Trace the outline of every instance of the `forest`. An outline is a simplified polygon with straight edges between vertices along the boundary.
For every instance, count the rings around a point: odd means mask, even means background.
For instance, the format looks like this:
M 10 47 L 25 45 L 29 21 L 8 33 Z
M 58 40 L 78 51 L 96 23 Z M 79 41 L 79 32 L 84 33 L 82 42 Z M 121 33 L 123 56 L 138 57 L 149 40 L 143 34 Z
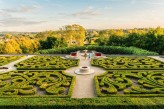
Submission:
M 82 26 L 77 24 L 72 24 L 74 25 L 66 25 L 60 28 L 59 30 L 55 31 L 50 30 L 50 31 L 26 33 L 14 33 L 10 32 L 0 33 L 0 54 L 33 54 L 37 52 L 38 50 L 55 49 L 67 47 L 75 47 L 91 45 L 104 46 L 114 46 L 131 47 L 135 47 L 140 48 L 151 51 L 156 52 L 160 54 L 164 54 L 164 28 L 159 27 L 155 28 L 146 28 L 126 29 L 110 29 L 102 30 L 86 29 Z

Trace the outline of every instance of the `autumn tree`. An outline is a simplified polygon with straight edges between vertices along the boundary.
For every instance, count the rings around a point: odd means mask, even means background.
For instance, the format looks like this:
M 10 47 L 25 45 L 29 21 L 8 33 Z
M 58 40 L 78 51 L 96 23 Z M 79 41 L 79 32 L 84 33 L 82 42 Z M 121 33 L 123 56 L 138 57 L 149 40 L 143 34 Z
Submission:
M 85 30 L 82 26 L 75 24 L 73 25 L 67 25 L 62 28 L 63 33 L 64 37 L 64 39 L 66 39 L 68 43 L 68 46 L 76 45 L 77 46 L 83 46 L 84 44 L 85 34 Z
M 15 41 L 17 40 L 12 39 L 10 40 L 6 42 L 5 42 L 3 50 L 4 55 L 5 54 L 17 54 L 22 53 L 22 49 L 21 51 L 19 44 Z
M 20 48 L 21 48 L 23 53 L 33 53 L 38 50 L 39 46 L 39 42 L 37 40 L 28 38 L 29 37 L 21 37 L 17 39 L 18 44 L 19 42 Z

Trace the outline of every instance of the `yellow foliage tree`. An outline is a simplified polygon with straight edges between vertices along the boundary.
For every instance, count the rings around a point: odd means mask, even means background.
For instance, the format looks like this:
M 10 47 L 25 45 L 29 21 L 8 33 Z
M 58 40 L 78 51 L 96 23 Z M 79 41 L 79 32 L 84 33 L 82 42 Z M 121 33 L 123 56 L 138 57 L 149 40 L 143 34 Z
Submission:
M 22 49 L 21 51 L 19 44 L 13 39 L 11 40 L 10 40 L 6 42 L 5 42 L 3 50 L 3 53 L 8 54 L 15 54 L 22 53 Z
M 64 33 L 63 34 L 64 38 L 67 40 L 69 46 L 75 45 L 78 46 L 83 46 L 84 44 L 85 33 L 86 31 L 82 26 L 75 24 L 73 25 L 68 25 L 64 26 L 62 30 L 63 30 Z

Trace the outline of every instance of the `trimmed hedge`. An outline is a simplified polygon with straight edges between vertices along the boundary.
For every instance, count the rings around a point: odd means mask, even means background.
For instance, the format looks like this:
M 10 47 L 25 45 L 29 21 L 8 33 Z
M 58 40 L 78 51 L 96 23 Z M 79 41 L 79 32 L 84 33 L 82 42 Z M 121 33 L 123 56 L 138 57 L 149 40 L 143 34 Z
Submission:
M 78 66 L 79 62 L 79 60 L 75 60 L 63 59 L 59 56 L 35 56 L 31 58 L 30 58 L 15 65 L 16 66 L 18 70 L 63 70 L 73 67 Z
M 92 65 L 95 66 L 101 67 L 107 70 L 116 69 L 122 70 L 123 69 L 127 69 L 125 70 L 132 69 L 137 69 L 135 70 L 142 69 L 150 69 L 148 70 L 152 69 L 157 70 L 162 69 L 160 70 L 164 69 L 164 62 L 162 62 L 158 60 L 148 57 L 138 57 L 128 56 L 124 57 L 118 56 L 113 56 L 106 58 L 92 59 L 91 62 Z
M 160 70 L 151 71 L 153 70 L 147 70 L 143 71 L 135 70 L 132 71 L 128 70 L 109 70 L 104 74 L 97 76 L 94 77 L 95 82 L 96 86 L 96 90 L 97 96 L 101 97 L 116 96 L 142 96 L 146 97 L 159 96 L 164 96 L 164 78 L 163 73 L 164 75 L 164 70 L 158 71 Z
M 0 97 L 17 97 L 21 96 L 30 97 L 71 97 L 73 89 L 75 83 L 75 77 L 70 76 L 66 74 L 62 71 L 50 71 L 52 70 L 44 71 L 46 70 L 38 71 L 34 71 L 30 70 L 30 71 L 25 70 L 21 70 L 17 71 L 12 71 L 4 74 L 0 74 Z
M 77 47 L 70 47 L 62 48 L 52 49 L 40 50 L 36 53 L 45 54 L 70 54 L 71 52 L 75 52 L 80 50 L 84 50 L 87 48 L 84 46 L 81 46 Z
M 16 98 L 0 98 L 0 108 L 3 109 L 43 109 L 163 109 L 164 107 L 164 98 L 159 97 L 147 98 L 128 97 L 113 97 L 105 98 L 107 97 L 97 98 L 88 98 L 82 99 L 64 98 L 22 98 L 18 97 Z
M 17 60 L 22 58 L 23 57 L 25 56 L 0 56 L 0 66 L 2 66 L 10 63 Z
M 38 53 L 43 54 L 71 54 L 69 53 L 74 52 L 80 50 L 85 50 L 85 49 L 89 50 L 93 50 L 104 53 L 105 54 L 126 54 L 141 55 L 159 55 L 159 54 L 155 52 L 151 52 L 146 50 L 134 47 L 129 47 L 113 46 L 85 46 L 87 47 L 83 46 L 81 47 L 70 47 L 64 48 L 54 49 L 42 50 L 38 51 Z

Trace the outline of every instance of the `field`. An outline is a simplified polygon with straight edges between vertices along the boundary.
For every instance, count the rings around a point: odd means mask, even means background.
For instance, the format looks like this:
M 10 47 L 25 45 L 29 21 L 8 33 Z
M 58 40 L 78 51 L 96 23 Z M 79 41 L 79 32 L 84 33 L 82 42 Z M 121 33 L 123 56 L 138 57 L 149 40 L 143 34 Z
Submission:
M 61 57 L 57 56 L 37 56 L 30 58 L 15 65 L 16 66 L 18 70 L 44 70 L 42 69 L 47 70 L 64 70 L 71 67 L 78 66 L 79 60 L 70 60 L 62 59 Z
M 0 56 L 0 66 L 2 66 L 14 61 L 15 61 L 23 57 L 24 56 Z
M 96 66 L 104 68 L 107 70 L 117 69 L 121 70 L 122 69 L 134 69 L 132 70 L 137 69 L 135 70 L 142 69 L 150 69 L 154 70 L 152 69 L 156 70 L 163 69 L 164 71 L 164 63 L 159 61 L 152 58 L 146 57 L 118 57 L 120 56 L 116 57 L 116 56 L 114 57 L 109 57 L 106 59 L 101 59 L 103 58 L 97 59 L 93 59 L 91 63 L 94 66 Z
M 21 70 L 19 71 L 13 71 L 3 74 L 0 75 L 0 95 L 3 96 L 15 96 L 13 95 L 19 96 L 32 95 L 33 97 L 37 96 L 41 96 L 50 95 L 48 96 L 53 95 L 53 97 L 70 97 L 72 92 L 73 84 L 74 86 L 75 77 L 72 77 L 67 75 L 62 71 L 49 71 L 51 70 L 46 71 L 42 70 L 43 71 L 33 71 Z

